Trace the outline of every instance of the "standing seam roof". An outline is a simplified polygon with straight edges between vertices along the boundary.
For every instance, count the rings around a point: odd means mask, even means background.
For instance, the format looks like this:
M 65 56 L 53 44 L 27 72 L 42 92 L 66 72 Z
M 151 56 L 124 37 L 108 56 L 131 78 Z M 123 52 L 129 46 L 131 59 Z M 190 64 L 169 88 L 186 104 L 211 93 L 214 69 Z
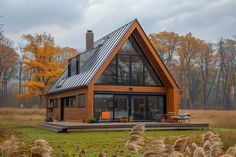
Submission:
M 51 88 L 47 93 L 50 94 L 61 91 L 65 90 L 79 87 L 84 86 L 88 86 L 88 85 L 94 76 L 103 65 L 106 60 L 110 55 L 121 40 L 131 27 L 135 20 L 134 20 L 121 27 L 107 35 L 103 37 L 95 42 L 94 43 L 94 47 L 95 51 L 93 55 L 90 59 L 84 66 L 80 73 L 67 78 L 67 70 L 68 72 L 67 68 L 60 77 Z M 63 80 L 63 84 L 60 87 L 58 86 Z

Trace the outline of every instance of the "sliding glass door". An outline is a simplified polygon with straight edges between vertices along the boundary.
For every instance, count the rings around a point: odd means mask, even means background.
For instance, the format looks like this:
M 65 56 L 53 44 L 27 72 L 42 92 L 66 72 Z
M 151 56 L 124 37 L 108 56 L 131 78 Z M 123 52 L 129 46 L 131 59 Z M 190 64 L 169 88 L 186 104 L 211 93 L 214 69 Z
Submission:
M 129 102 L 128 98 L 130 98 L 126 95 L 114 95 L 114 120 L 118 120 L 122 118 L 128 118 L 129 116 Z
M 137 94 L 134 93 L 130 94 L 115 94 L 117 93 L 110 94 L 106 93 L 108 94 L 103 93 L 99 94 L 95 93 L 97 94 L 94 94 L 94 117 L 98 120 L 100 120 L 103 111 L 104 112 L 110 112 L 110 120 L 113 121 L 118 121 L 125 118 L 125 119 L 129 119 L 135 121 L 152 121 L 157 120 L 156 118 L 158 114 L 166 113 L 165 108 L 165 96 L 161 95 L 157 95 Z
M 146 118 L 146 111 L 145 96 L 131 96 L 131 113 L 132 113 L 131 115 L 134 121 L 135 120 L 145 120 Z
M 147 116 L 147 120 L 155 120 L 157 117 L 159 115 L 166 112 L 165 109 L 165 105 L 164 105 L 165 103 L 164 96 L 147 96 L 146 103 L 147 107 L 146 105 L 147 113 L 148 113 Z

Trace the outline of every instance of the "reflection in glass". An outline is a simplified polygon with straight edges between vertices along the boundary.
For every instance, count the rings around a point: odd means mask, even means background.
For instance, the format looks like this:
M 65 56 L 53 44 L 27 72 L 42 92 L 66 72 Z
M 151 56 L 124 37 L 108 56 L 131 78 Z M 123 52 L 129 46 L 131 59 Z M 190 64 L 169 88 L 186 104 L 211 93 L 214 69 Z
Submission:
M 157 119 L 158 115 L 165 113 L 165 111 L 164 96 L 154 96 L 148 95 L 144 96 L 138 95 L 129 95 L 107 94 L 94 94 L 94 116 L 98 121 L 99 119 L 100 121 L 102 112 L 110 112 L 110 120 L 120 121 L 120 119 L 127 118 L 127 119 L 131 119 L 135 121 L 154 120 L 159 120 L 161 119 Z
M 117 56 L 118 58 L 118 84 L 127 85 L 129 84 L 129 78 L 130 80 L 129 73 L 129 56 L 125 55 L 121 55 Z
M 163 96 L 147 96 L 147 119 L 150 120 L 155 120 L 157 116 L 163 113 L 164 113 L 164 103 Z
M 132 96 L 131 99 L 131 111 L 133 119 L 134 120 L 145 120 L 146 118 L 146 110 L 145 105 L 146 107 L 145 102 L 145 97 L 141 96 Z
M 96 120 L 100 120 L 100 119 L 102 112 L 110 112 L 111 120 L 113 116 L 112 112 L 113 114 L 113 95 L 103 94 L 95 94 L 94 97 L 94 117 Z
M 115 114 L 114 115 L 115 119 L 126 118 L 128 118 L 128 96 L 119 95 L 115 95 L 115 97 L 114 102 L 115 100 L 114 110 Z
M 132 68 L 131 66 L 132 71 L 131 73 L 132 75 L 132 79 L 131 84 L 136 85 L 143 85 L 144 76 L 143 73 L 143 63 L 140 56 L 133 56 L 132 59 Z
M 113 84 L 124 85 L 153 86 L 163 86 L 159 78 L 155 72 L 145 56 L 144 55 L 142 51 L 133 37 L 134 36 L 130 36 L 129 38 L 122 47 L 119 51 L 116 56 L 108 66 L 97 81 L 96 83 L 99 84 L 108 84 L 115 85 Z
M 98 84 L 116 84 L 116 58 L 114 58 L 105 70 L 97 81 Z

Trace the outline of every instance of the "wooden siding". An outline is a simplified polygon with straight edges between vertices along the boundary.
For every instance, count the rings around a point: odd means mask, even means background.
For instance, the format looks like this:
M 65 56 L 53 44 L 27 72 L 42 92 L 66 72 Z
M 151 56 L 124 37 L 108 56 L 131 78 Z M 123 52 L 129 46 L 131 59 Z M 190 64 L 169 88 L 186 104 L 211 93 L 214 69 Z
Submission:
M 91 103 L 89 107 L 90 98 L 88 96 L 88 88 L 87 87 L 81 88 L 80 88 L 68 91 L 61 93 L 52 94 L 48 96 L 47 97 L 47 102 L 49 106 L 50 104 L 50 99 L 58 99 L 58 108 L 53 108 L 53 113 L 50 115 L 49 113 L 48 116 L 52 116 L 54 119 L 59 120 L 60 120 L 61 116 L 60 112 L 61 106 L 61 98 L 71 96 L 76 96 L 76 107 L 64 107 L 64 119 L 67 120 L 76 120 L 82 122 L 88 122 L 89 116 L 91 105 Z M 77 107 L 77 95 L 80 94 L 85 94 L 85 107 Z
M 94 90 L 95 92 L 99 91 L 106 92 L 106 91 L 111 92 L 150 92 L 161 93 L 165 94 L 166 93 L 166 89 L 163 87 L 155 87 L 139 86 L 121 86 L 105 85 L 96 85 L 94 86 Z
M 133 25 L 110 55 L 104 63 L 103 67 L 99 69 L 99 70 L 91 81 L 89 85 L 90 86 L 96 91 L 97 90 L 104 91 L 107 89 L 115 91 L 127 91 L 127 89 L 132 88 L 132 87 L 126 86 L 106 86 L 108 87 L 102 86 L 94 85 L 96 81 L 101 75 L 115 56 L 119 51 L 131 34 L 133 34 L 136 40 L 140 46 L 151 65 L 155 68 L 154 69 L 160 78 L 164 85 L 164 88 L 158 87 L 151 88 L 147 87 L 139 88 L 134 87 L 133 86 L 133 90 L 139 91 L 144 90 L 141 92 L 147 92 L 148 90 L 153 91 L 165 91 L 166 95 L 166 98 L 167 112 L 178 112 L 179 110 L 179 88 L 177 84 L 165 66 L 163 62 L 157 54 L 155 50 L 147 37 L 137 21 L 135 21 Z M 90 97 L 93 97 L 93 93 L 91 93 Z
M 65 112 L 64 116 L 65 120 L 72 119 L 77 119 L 83 122 L 88 122 L 89 118 L 93 117 L 94 103 L 94 92 L 100 91 L 104 92 L 108 91 L 113 92 L 157 92 L 165 94 L 166 98 L 167 112 L 179 112 L 179 88 L 162 61 L 151 44 L 144 32 L 137 21 L 135 21 L 132 26 L 122 39 L 121 39 L 119 44 L 115 48 L 111 54 L 106 60 L 103 65 L 95 75 L 87 87 L 75 89 L 69 91 L 65 91 L 60 93 L 48 95 L 47 100 L 50 104 L 50 99 L 54 98 L 58 98 L 59 107 L 61 103 L 61 98 L 64 97 L 76 95 L 84 93 L 86 97 L 86 101 L 85 108 L 65 108 Z M 160 78 L 164 85 L 164 87 L 158 87 L 136 86 L 124 86 L 102 85 L 94 85 L 97 80 L 105 70 L 109 64 L 115 56 L 132 33 L 140 46 L 148 60 Z M 56 116 L 60 115 L 60 110 L 55 109 L 52 116 Z

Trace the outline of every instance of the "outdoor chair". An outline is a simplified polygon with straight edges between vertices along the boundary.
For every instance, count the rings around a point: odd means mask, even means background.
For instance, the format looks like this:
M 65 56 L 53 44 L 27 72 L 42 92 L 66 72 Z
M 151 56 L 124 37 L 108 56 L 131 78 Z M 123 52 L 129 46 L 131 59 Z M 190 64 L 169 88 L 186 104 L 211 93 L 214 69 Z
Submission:
M 187 121 L 190 123 L 191 117 L 190 113 L 175 113 L 173 116 L 172 114 L 169 118 L 171 123 L 172 122 L 183 123 Z
M 110 120 L 110 112 L 108 111 L 104 112 L 102 112 L 101 115 L 99 122 L 109 122 Z

